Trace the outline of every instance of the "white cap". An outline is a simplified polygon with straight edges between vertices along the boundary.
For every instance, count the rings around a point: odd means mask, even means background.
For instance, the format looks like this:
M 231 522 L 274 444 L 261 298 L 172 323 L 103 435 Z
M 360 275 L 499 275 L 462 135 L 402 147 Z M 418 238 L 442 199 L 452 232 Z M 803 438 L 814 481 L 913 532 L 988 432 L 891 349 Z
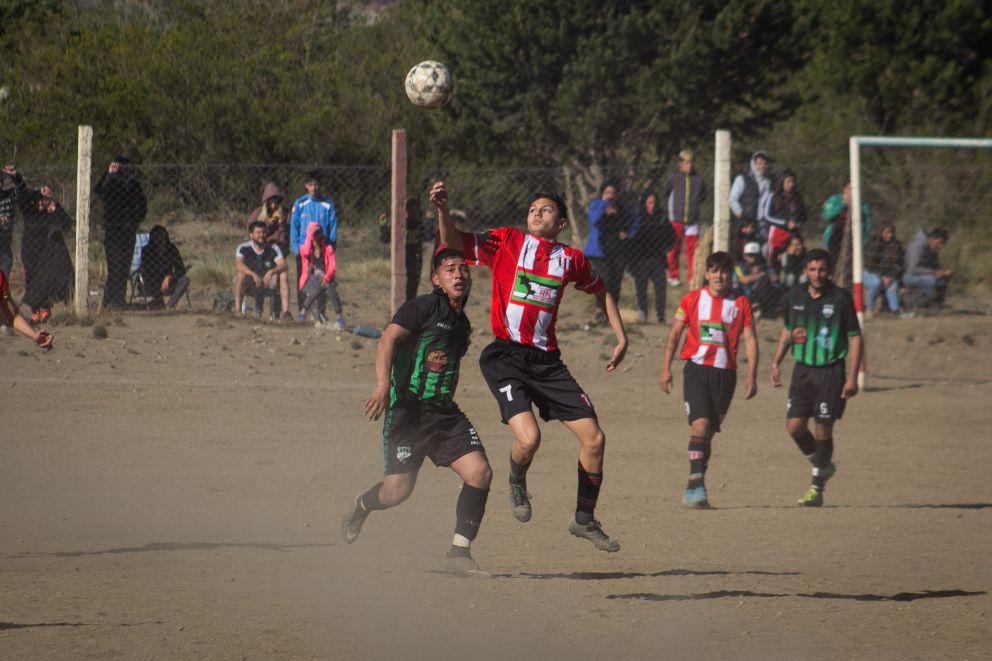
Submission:
M 760 244 L 756 242 L 749 242 L 744 245 L 743 254 L 746 255 L 760 255 Z

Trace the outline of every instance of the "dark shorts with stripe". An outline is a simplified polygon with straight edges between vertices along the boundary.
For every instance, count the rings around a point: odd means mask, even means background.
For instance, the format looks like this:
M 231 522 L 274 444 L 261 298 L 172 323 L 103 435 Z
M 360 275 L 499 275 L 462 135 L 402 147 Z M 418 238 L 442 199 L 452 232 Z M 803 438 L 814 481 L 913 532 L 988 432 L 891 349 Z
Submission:
M 789 391 L 787 418 L 813 418 L 818 421 L 829 422 L 841 419 L 847 400 L 841 397 L 845 381 L 845 368 L 844 361 L 839 361 L 834 364 L 822 367 L 813 367 L 800 363 L 796 363 L 793 370 Z
M 721 421 L 729 409 L 736 387 L 736 371 L 708 366 L 701 366 L 690 360 L 684 363 L 683 376 L 684 399 L 689 425 L 698 419 L 706 419 L 710 421 L 712 431 L 719 432 L 721 428 Z
M 387 411 L 383 428 L 384 470 L 385 474 L 409 473 L 419 470 L 425 458 L 429 457 L 436 466 L 443 467 L 449 466 L 459 458 L 472 452 L 485 452 L 479 435 L 468 419 L 457 406 L 442 409 L 426 405 L 419 401 L 399 400 Z
M 496 340 L 484 349 L 480 356 L 480 369 L 499 406 L 502 421 L 506 423 L 517 414 L 532 411 L 532 405 L 536 405 L 540 415 L 545 421 L 553 420 L 570 421 L 597 417 L 591 401 L 574 379 L 560 357 L 560 350 L 546 351 L 502 340 Z

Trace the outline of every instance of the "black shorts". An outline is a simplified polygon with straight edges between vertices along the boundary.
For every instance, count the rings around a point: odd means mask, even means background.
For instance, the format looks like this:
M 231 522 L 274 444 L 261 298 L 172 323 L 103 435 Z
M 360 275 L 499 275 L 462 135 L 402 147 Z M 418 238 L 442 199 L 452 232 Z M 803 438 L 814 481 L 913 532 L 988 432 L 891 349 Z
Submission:
M 720 432 L 720 424 L 729 409 L 736 387 L 736 371 L 727 369 L 699 365 L 690 360 L 684 363 L 683 381 L 684 400 L 689 424 L 698 419 L 708 419 L 714 432 Z
M 847 401 L 842 396 L 845 380 L 845 366 L 842 360 L 832 365 L 823 367 L 811 367 L 801 363 L 795 363 L 789 390 L 787 418 L 812 418 L 820 421 L 829 422 L 841 419 Z
M 448 466 L 461 457 L 474 451 L 485 452 L 477 431 L 456 405 L 445 410 L 425 405 L 418 401 L 399 401 L 387 411 L 384 422 L 383 439 L 385 474 L 409 473 L 419 470 L 426 456 L 438 467 Z
M 503 423 L 520 413 L 532 411 L 532 404 L 536 404 L 540 415 L 546 421 L 553 420 L 570 421 L 597 417 L 591 401 L 574 379 L 560 358 L 560 351 L 556 350 L 550 352 L 502 340 L 496 340 L 482 351 L 479 362 L 484 377 L 499 406 Z

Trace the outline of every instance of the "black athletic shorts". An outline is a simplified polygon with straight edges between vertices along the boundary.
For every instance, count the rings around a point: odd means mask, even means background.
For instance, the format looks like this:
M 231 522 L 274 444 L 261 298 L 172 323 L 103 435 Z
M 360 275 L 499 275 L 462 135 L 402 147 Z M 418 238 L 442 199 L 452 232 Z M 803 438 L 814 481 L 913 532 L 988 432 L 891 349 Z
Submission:
M 591 401 L 574 379 L 560 358 L 560 350 L 546 351 L 498 339 L 483 350 L 480 356 L 480 365 L 482 373 L 499 406 L 503 423 L 522 412 L 532 411 L 532 404 L 536 404 L 540 415 L 546 421 L 553 420 L 570 421 L 597 417 Z
M 386 412 L 383 434 L 385 474 L 392 474 L 412 472 L 420 469 L 425 457 L 429 457 L 436 466 L 448 466 L 461 457 L 474 451 L 485 452 L 477 431 L 457 406 L 444 409 L 429 406 L 417 401 L 400 400 Z
M 839 361 L 831 365 L 823 367 L 813 367 L 800 363 L 796 363 L 793 370 L 788 399 L 787 418 L 814 418 L 819 421 L 830 422 L 841 419 L 847 401 L 841 397 L 845 381 L 845 368 L 844 361 Z
M 720 432 L 720 424 L 729 409 L 736 387 L 736 371 L 708 366 L 701 366 L 690 360 L 684 363 L 683 379 L 684 400 L 689 424 L 698 419 L 709 419 L 714 432 Z

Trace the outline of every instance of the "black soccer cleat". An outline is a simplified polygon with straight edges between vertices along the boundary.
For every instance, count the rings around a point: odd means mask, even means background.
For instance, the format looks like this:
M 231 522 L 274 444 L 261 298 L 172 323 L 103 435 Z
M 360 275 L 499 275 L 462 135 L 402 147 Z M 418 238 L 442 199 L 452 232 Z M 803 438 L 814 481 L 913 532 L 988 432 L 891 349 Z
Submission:
M 526 489 L 526 482 L 516 483 L 510 480 L 509 487 L 509 500 L 513 516 L 520 522 L 528 522 L 532 516 L 531 496 Z
M 445 572 L 461 577 L 470 578 L 493 578 L 489 572 L 479 569 L 478 565 L 472 557 L 469 549 L 465 548 L 452 546 L 445 556 L 445 561 L 444 568 Z
M 360 495 L 355 500 L 352 510 L 347 513 L 344 518 L 341 525 L 341 531 L 344 541 L 349 544 L 353 543 L 359 536 L 362 526 L 369 513 L 360 503 Z
M 601 525 L 598 521 L 594 519 L 588 524 L 580 524 L 574 518 L 569 525 L 568 530 L 573 536 L 589 540 L 596 549 L 606 552 L 616 552 L 620 550 L 620 545 L 609 537 L 602 529 Z

